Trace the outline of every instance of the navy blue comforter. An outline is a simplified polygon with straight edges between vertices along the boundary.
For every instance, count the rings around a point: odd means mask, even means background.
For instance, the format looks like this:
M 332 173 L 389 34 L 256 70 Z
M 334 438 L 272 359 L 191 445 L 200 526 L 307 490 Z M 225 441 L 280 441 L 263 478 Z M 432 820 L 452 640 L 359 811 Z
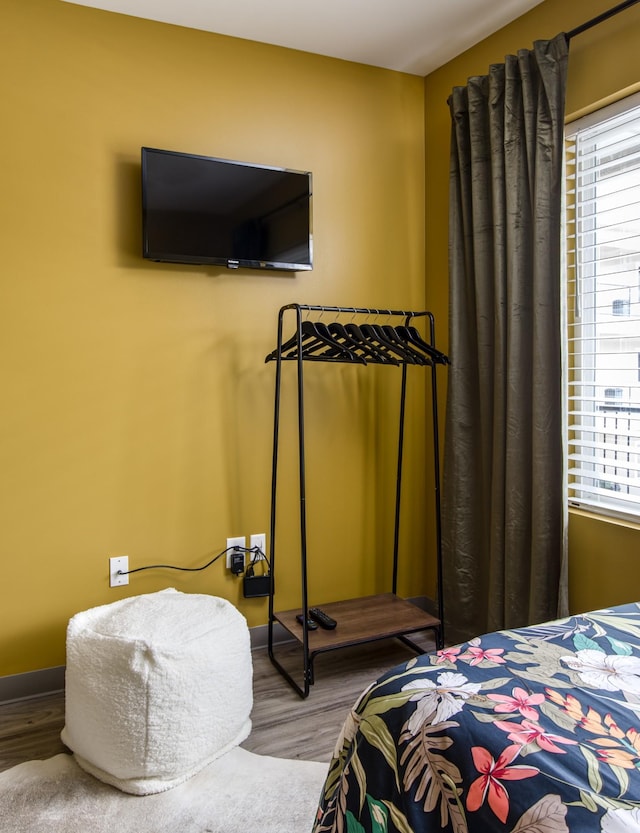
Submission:
M 325 784 L 313 833 L 430 833 L 503 832 L 522 833 L 627 833 L 640 831 L 640 604 L 630 604 L 528 628 L 491 633 L 458 646 L 413 659 L 389 671 L 361 695 L 344 724 Z

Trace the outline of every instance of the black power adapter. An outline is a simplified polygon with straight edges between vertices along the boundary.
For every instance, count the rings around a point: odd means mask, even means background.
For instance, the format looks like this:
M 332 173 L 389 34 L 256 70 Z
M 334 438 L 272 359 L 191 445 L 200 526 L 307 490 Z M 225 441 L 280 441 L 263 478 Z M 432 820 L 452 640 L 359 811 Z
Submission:
M 243 592 L 245 598 L 263 597 L 270 595 L 270 578 L 269 574 L 258 576 L 251 574 L 245 574 L 243 581 Z
M 245 566 L 245 557 L 244 552 L 240 552 L 232 551 L 230 559 L 230 566 L 231 572 L 235 575 L 240 575 L 244 572 Z

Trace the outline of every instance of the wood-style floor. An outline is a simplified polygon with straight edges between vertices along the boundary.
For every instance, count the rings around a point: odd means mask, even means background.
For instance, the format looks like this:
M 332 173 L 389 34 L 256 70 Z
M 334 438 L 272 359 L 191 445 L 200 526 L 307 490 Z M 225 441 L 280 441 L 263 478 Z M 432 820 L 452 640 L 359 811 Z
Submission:
M 416 655 L 399 640 L 384 640 L 317 655 L 314 664 L 315 680 L 308 698 L 301 699 L 273 666 L 265 650 L 254 650 L 253 655 L 254 677 L 254 707 L 252 713 L 252 732 L 242 746 L 252 752 L 279 757 L 328 762 L 346 714 L 362 690 L 389 668 Z M 64 722 L 64 693 L 60 693 L 0 704 L 0 772 L 26 760 L 43 759 L 68 751 L 59 739 Z M 301 683 L 302 661 L 298 647 L 276 646 L 276 657 Z M 427 651 L 434 647 L 428 631 L 423 639 L 415 638 Z

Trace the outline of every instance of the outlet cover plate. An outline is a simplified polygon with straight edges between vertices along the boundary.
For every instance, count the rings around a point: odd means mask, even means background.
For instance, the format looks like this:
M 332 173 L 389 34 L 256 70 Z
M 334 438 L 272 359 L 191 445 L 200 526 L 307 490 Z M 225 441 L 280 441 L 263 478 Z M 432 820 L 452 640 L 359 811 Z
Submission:
M 266 533 L 261 533 L 257 534 L 252 534 L 250 537 L 250 548 L 259 547 L 262 553 L 266 555 Z M 252 559 L 256 561 L 265 560 L 264 555 L 252 555 Z
M 111 557 L 109 561 L 110 587 L 120 586 L 129 584 L 129 574 L 119 575 L 118 572 L 120 570 L 125 572 L 129 570 L 129 565 L 128 556 L 122 556 L 118 557 Z
M 227 569 L 231 569 L 231 556 L 233 547 L 237 547 L 246 548 L 246 536 L 237 537 L 227 538 L 227 542 L 226 545 L 227 549 L 226 556 L 226 565 Z M 243 559 L 244 557 L 244 551 L 243 553 Z

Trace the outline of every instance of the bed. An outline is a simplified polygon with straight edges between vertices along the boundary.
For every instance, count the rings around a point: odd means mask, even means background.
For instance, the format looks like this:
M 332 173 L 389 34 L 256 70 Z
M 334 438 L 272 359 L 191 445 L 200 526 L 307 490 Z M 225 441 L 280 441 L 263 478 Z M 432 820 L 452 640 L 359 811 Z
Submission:
M 345 721 L 322 792 L 313 833 L 418 833 L 511 831 L 515 833 L 621 833 L 640 830 L 640 603 L 633 603 L 522 629 L 495 632 L 433 654 L 419 656 L 388 671 L 361 695 Z

